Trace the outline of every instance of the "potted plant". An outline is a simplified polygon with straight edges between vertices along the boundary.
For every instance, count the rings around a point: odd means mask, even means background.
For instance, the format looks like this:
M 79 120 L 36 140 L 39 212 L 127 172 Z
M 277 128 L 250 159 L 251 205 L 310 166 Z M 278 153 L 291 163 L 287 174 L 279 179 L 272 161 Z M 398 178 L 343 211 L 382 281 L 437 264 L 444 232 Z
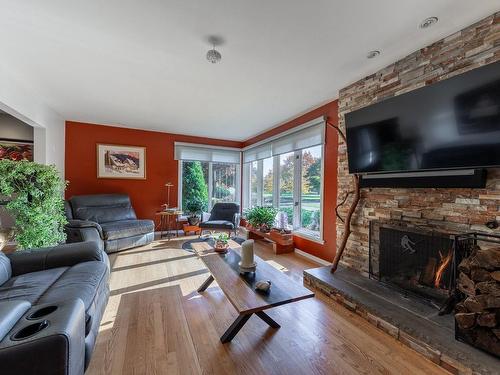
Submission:
M 205 206 L 204 202 L 199 198 L 194 196 L 191 200 L 187 201 L 186 206 L 186 211 L 190 214 L 187 218 L 189 225 L 194 226 L 198 225 L 200 221 L 200 216 L 198 215 L 201 215 Z
M 269 232 L 274 223 L 277 210 L 272 207 L 262 207 L 258 206 L 252 208 L 247 211 L 246 216 L 247 221 L 253 228 L 261 230 L 263 232 Z
M 23 249 L 53 246 L 65 241 L 64 226 L 67 222 L 64 212 L 64 206 L 63 193 L 67 184 L 62 179 L 54 166 L 49 166 L 27 161 L 14 161 L 3 159 L 0 162 L 0 199 L 6 210 L 15 220 L 13 230 L 18 249 Z
M 214 248 L 216 252 L 225 253 L 228 251 L 229 243 L 228 243 L 230 238 L 228 234 L 226 233 L 221 233 L 214 237 L 215 243 L 215 244 Z

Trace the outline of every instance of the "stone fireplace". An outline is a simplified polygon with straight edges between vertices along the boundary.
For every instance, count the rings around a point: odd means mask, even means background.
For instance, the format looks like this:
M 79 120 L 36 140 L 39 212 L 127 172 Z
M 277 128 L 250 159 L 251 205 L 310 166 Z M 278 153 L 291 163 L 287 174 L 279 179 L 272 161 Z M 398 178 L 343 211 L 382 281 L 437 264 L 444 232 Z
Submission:
M 471 373 L 498 374 L 498 359 L 455 339 L 455 314 L 439 315 L 439 310 L 449 297 L 455 297 L 454 289 L 459 275 L 458 270 L 462 255 L 453 250 L 453 242 L 458 234 L 473 232 L 500 235 L 500 230 L 489 224 L 500 221 L 500 169 L 489 169 L 485 188 L 361 188 L 361 199 L 353 217 L 350 236 L 338 270 L 332 276 L 329 267 L 305 270 L 303 283 L 321 292 L 454 374 Z M 500 11 L 485 19 L 415 52 L 392 64 L 340 90 L 338 127 L 345 133 L 345 114 L 388 98 L 402 94 L 500 60 Z M 475 288 L 467 307 L 461 312 L 462 326 L 468 336 L 458 337 L 472 345 L 478 340 L 474 328 L 483 324 L 492 325 L 491 298 Z M 347 146 L 339 136 L 338 149 L 338 204 L 345 203 L 338 208 L 338 216 L 345 218 L 353 197 L 353 180 L 348 168 Z M 337 222 L 337 249 L 340 244 L 345 226 L 340 218 Z M 484 290 L 491 284 L 479 284 Z M 490 327 L 493 334 L 500 333 L 494 328 Z

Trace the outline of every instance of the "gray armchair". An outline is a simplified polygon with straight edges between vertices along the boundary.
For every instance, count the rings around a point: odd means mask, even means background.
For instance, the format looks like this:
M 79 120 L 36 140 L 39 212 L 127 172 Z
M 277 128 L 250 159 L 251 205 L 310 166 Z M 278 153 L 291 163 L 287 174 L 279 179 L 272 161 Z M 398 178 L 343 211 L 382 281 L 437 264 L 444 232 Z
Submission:
M 89 195 L 75 196 L 65 202 L 65 209 L 68 223 L 65 227 L 68 243 L 87 241 L 96 242 L 100 248 L 109 253 L 148 244 L 154 240 L 154 222 L 150 220 L 138 220 L 129 198 L 127 195 L 111 194 L 103 194 L 99 195 Z
M 199 232 L 201 237 L 202 232 L 206 230 L 216 230 L 227 231 L 230 235 L 233 230 L 236 235 L 239 224 L 240 218 L 240 208 L 238 204 L 234 203 L 216 203 L 212 209 L 210 216 L 207 221 L 202 221 L 200 224 L 201 231 Z

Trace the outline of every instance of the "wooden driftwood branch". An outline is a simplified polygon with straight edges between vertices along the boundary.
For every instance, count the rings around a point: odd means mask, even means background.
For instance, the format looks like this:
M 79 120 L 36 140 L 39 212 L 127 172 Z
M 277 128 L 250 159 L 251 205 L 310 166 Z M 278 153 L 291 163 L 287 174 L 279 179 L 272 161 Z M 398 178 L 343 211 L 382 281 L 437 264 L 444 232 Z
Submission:
M 344 224 L 344 229 L 340 246 L 337 250 L 331 269 L 332 274 L 337 270 L 339 262 L 347 245 L 347 242 L 352 232 L 351 227 L 351 223 L 352 217 L 359 203 L 360 199 L 360 177 L 357 173 L 352 175 L 354 190 L 347 192 L 345 196 L 340 203 L 336 206 L 335 210 L 337 218 Z M 339 207 L 343 206 L 351 195 L 353 195 L 353 199 L 350 206 L 345 219 L 340 216 L 338 212 Z M 327 122 L 328 125 L 334 128 L 345 143 L 346 143 L 346 136 L 339 127 L 331 123 Z

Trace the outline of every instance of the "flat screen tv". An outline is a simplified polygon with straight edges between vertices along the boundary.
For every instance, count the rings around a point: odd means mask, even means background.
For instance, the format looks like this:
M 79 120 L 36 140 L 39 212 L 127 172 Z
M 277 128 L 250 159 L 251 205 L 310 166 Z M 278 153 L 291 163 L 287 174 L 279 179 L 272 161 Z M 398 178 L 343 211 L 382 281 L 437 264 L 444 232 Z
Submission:
M 349 169 L 350 173 L 378 173 L 494 167 L 500 166 L 500 61 L 410 92 L 380 102 L 346 114 L 345 118 Z

